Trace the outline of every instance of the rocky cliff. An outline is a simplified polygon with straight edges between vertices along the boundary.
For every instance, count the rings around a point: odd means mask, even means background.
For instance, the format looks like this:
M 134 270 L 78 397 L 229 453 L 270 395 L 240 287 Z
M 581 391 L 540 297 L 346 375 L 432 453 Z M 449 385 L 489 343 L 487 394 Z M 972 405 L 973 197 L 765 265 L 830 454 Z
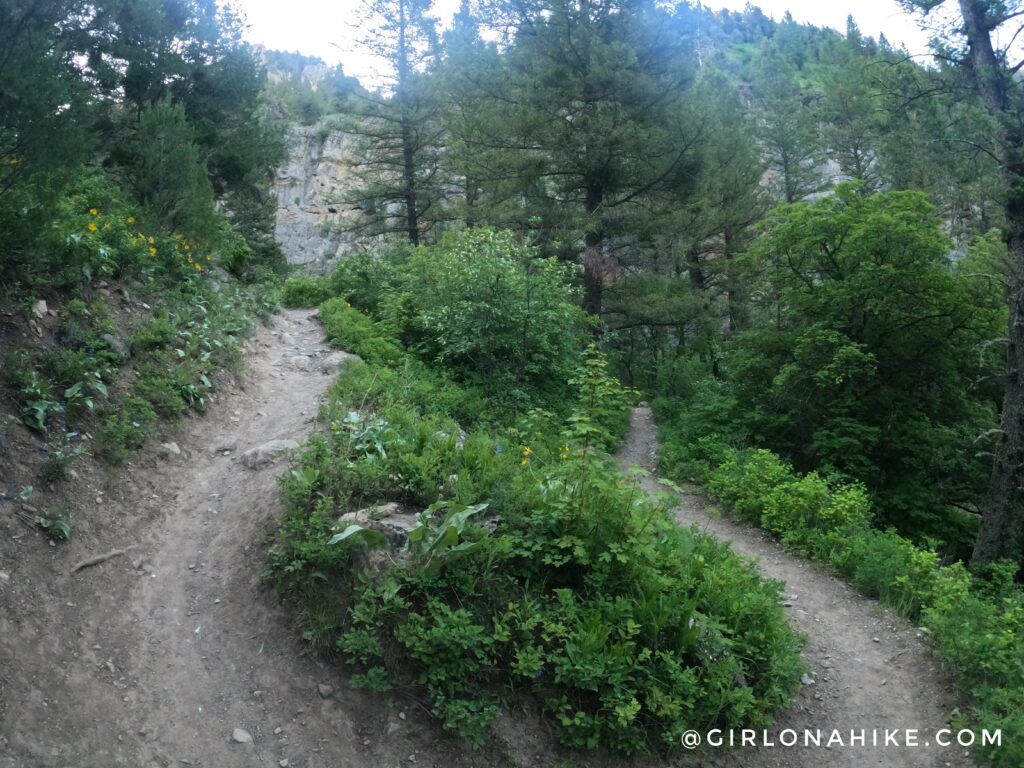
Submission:
M 274 189 L 277 200 L 275 233 L 289 263 L 303 266 L 306 271 L 314 273 L 329 271 L 338 258 L 345 256 L 360 244 L 359 238 L 351 231 L 360 211 L 353 205 L 342 202 L 353 183 L 351 170 L 347 162 L 353 151 L 353 140 L 350 135 L 319 125 L 291 127 L 286 137 L 286 156 L 275 177 Z

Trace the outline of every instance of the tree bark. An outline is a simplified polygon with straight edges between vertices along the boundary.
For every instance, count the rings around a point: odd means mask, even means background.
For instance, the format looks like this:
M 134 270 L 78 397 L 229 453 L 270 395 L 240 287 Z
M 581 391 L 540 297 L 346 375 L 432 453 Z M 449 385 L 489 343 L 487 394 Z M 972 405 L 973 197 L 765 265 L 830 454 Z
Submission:
M 403 116 L 401 130 L 403 149 L 403 192 L 406 216 L 406 229 L 410 243 L 414 246 L 419 245 L 419 234 L 418 207 L 416 180 L 416 170 L 414 150 L 412 139 L 412 126 L 408 123 L 408 118 Z
M 983 0 L 959 0 L 968 46 L 968 61 L 975 85 L 989 113 L 997 123 L 996 147 L 1007 189 L 1005 208 L 1009 262 L 1007 297 L 1009 306 L 1005 388 L 1001 414 L 1000 431 L 979 534 L 972 557 L 972 567 L 1008 557 L 1024 565 L 1024 161 L 1024 138 L 1019 118 L 1011 107 L 1010 91 L 1013 79 L 996 55 L 991 38 L 994 22 L 987 13 L 988 3 Z
M 584 252 L 582 258 L 584 287 L 583 308 L 587 313 L 600 317 L 603 310 L 603 293 L 607 271 L 610 266 L 604 252 L 604 234 L 598 218 L 598 213 L 604 200 L 604 189 L 600 184 L 587 185 L 585 203 L 585 210 L 591 220 L 591 226 L 586 235 Z

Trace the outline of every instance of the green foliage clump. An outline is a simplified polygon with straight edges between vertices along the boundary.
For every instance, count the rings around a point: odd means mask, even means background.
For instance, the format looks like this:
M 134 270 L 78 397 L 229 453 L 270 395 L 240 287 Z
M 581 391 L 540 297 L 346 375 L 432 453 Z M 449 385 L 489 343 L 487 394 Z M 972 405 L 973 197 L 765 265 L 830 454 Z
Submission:
M 535 695 L 564 743 L 575 748 L 607 748 L 626 753 L 676 747 L 684 729 L 768 722 L 771 713 L 789 700 L 800 674 L 799 641 L 784 621 L 777 584 L 766 583 L 728 548 L 676 526 L 664 509 L 619 473 L 601 449 L 621 439 L 631 395 L 608 374 L 603 355 L 576 342 L 575 365 L 551 368 L 567 378 L 558 386 L 575 393 L 569 418 L 537 408 L 524 413 L 498 406 L 504 399 L 467 374 L 458 356 L 447 357 L 461 383 L 402 348 L 389 329 L 399 327 L 424 350 L 433 344 L 414 314 L 397 313 L 395 307 L 409 307 L 401 289 L 379 298 L 388 320 L 377 323 L 339 297 L 321 304 L 320 314 L 331 340 L 365 358 L 343 368 L 322 415 L 327 430 L 310 438 L 291 473 L 282 477 L 286 513 L 270 557 L 270 577 L 279 587 L 298 597 L 306 608 L 306 637 L 319 648 L 339 651 L 355 669 L 352 683 L 379 692 L 414 683 L 426 689 L 433 712 L 447 728 L 479 745 L 493 719 L 519 694 Z M 404 549 L 384 565 L 366 550 L 385 541 L 373 523 L 376 506 L 389 500 L 421 511 L 409 525 Z
M 335 298 L 322 303 L 319 309 L 319 316 L 324 328 L 328 341 L 356 354 L 368 362 L 388 366 L 397 365 L 406 354 L 397 342 L 389 338 L 385 332 L 378 328 L 373 319 L 364 312 L 354 308 L 345 299 Z
M 302 307 L 315 307 L 336 295 L 327 279 L 322 277 L 303 276 L 290 278 L 284 282 L 281 288 L 281 299 L 284 306 L 293 308 Z
M 878 520 L 922 541 L 927 537 L 945 541 L 945 551 L 958 558 L 969 554 L 970 541 L 954 538 L 944 510 L 953 502 L 970 507 L 985 490 L 990 464 L 976 437 L 987 435 L 996 422 L 1001 356 L 988 341 L 1002 334 L 1006 315 L 999 293 L 968 259 L 957 265 L 948 258 L 952 245 L 942 231 L 942 222 L 924 196 L 916 192 L 893 192 L 868 196 L 857 185 L 845 185 L 824 200 L 778 207 L 762 225 L 763 235 L 745 259 L 758 327 L 738 333 L 724 345 L 720 368 L 727 382 L 717 403 L 730 409 L 718 419 L 738 422 L 754 444 L 765 445 L 789 458 L 803 471 L 817 468 L 861 481 L 875 497 Z
M 500 399 L 517 408 L 534 402 L 537 397 L 556 401 L 568 399 L 567 384 L 582 361 L 581 351 L 585 322 L 570 285 L 571 267 L 552 259 L 542 259 L 511 232 L 478 228 L 448 237 L 435 246 L 414 249 L 398 269 L 398 287 L 381 301 L 383 317 L 403 343 L 416 350 L 428 362 L 445 367 L 461 380 L 479 387 L 497 403 Z
M 107 414 L 103 418 L 96 440 L 98 454 L 112 464 L 120 464 L 144 444 L 157 420 L 157 414 L 145 399 L 135 396 L 124 397 L 115 407 L 107 409 Z
M 72 513 L 68 507 L 49 507 L 41 512 L 37 518 L 37 523 L 53 541 L 57 542 L 70 540 L 72 530 Z

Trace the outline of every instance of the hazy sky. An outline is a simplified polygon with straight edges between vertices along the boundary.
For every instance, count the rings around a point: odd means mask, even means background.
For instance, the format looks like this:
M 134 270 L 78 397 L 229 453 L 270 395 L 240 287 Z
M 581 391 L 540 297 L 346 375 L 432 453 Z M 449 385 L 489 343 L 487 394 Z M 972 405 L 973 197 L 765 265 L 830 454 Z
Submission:
M 246 36 L 249 41 L 275 49 L 295 51 L 317 56 L 332 64 L 341 63 L 348 74 L 372 79 L 372 63 L 358 53 L 352 41 L 358 36 L 353 27 L 361 21 L 354 15 L 360 3 L 356 0 L 233 0 L 230 4 L 244 13 L 250 25 Z M 797 21 L 845 30 L 847 16 L 852 14 L 863 34 L 877 38 L 882 31 L 893 44 L 904 44 L 911 54 L 926 53 L 928 36 L 919 29 L 913 17 L 904 14 L 895 0 L 761 0 L 755 3 L 767 14 L 779 20 L 788 8 Z M 435 14 L 446 23 L 458 7 L 460 0 L 435 0 Z M 707 0 L 704 4 L 707 8 L 742 10 L 747 0 Z

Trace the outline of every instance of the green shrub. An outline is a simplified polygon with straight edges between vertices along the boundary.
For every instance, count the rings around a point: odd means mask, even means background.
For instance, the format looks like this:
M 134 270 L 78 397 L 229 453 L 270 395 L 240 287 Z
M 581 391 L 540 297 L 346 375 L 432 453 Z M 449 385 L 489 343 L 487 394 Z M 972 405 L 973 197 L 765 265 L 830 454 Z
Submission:
M 382 301 L 381 317 L 403 343 L 417 350 L 424 360 L 446 367 L 458 380 L 473 383 L 498 405 L 522 409 L 536 404 L 537 397 L 556 403 L 572 398 L 569 382 L 580 364 L 586 322 L 571 287 L 572 267 L 552 259 L 541 259 L 513 233 L 479 228 L 450 236 L 437 246 L 414 249 L 399 271 L 399 287 Z
M 324 327 L 328 341 L 363 358 L 366 362 L 392 366 L 398 365 L 405 354 L 399 344 L 388 338 L 369 316 L 352 307 L 348 302 L 340 298 L 333 298 L 320 305 L 319 316 Z
M 286 513 L 270 557 L 270 578 L 306 606 L 306 638 L 318 648 L 338 650 L 354 668 L 353 684 L 380 692 L 411 681 L 423 687 L 433 712 L 447 728 L 479 745 L 513 691 L 535 695 L 563 743 L 578 748 L 604 747 L 627 753 L 676 747 L 684 729 L 768 722 L 771 712 L 788 702 L 801 673 L 800 642 L 786 624 L 779 599 L 780 585 L 767 583 L 728 548 L 676 526 L 666 512 L 620 474 L 596 446 L 616 441 L 631 397 L 606 375 L 604 359 L 595 353 L 577 381 L 582 400 L 571 418 L 535 408 L 521 418 L 513 409 L 495 409 L 476 389 L 456 384 L 407 353 L 367 317 L 338 298 L 321 305 L 321 315 L 334 341 L 370 358 L 344 367 L 322 414 L 327 430 L 311 438 L 282 482 Z M 404 553 L 384 569 L 364 553 L 370 537 L 336 519 L 345 511 L 370 508 L 387 500 L 423 508 Z M 466 418 L 477 427 L 467 434 L 452 417 Z
M 80 436 L 76 433 L 70 432 L 62 435 L 59 439 L 51 441 L 47 448 L 46 457 L 40 466 L 38 473 L 40 482 L 45 485 L 49 485 L 65 478 L 68 469 L 74 461 L 85 454 L 85 447 L 81 443 L 75 444 L 74 440 Z
M 170 348 L 178 338 L 178 332 L 172 319 L 167 310 L 163 309 L 157 315 L 147 322 L 137 331 L 132 340 L 131 347 L 135 353 Z
M 333 289 L 327 278 L 303 276 L 290 278 L 284 282 L 281 288 L 281 300 L 286 307 L 315 307 L 333 297 L 338 295 Z
M 150 403 L 157 415 L 163 418 L 173 418 L 178 416 L 188 408 L 181 392 L 183 377 L 190 384 L 192 379 L 184 367 L 167 370 L 153 363 L 145 363 L 137 369 L 138 378 L 133 387 L 135 393 Z
M 405 244 L 388 245 L 381 251 L 367 251 L 356 254 L 339 262 L 329 278 L 333 295 L 343 297 L 356 307 L 379 316 L 384 297 L 395 293 L 400 287 L 399 267 L 408 257 L 409 247 Z
M 97 448 L 98 454 L 112 464 L 119 464 L 144 444 L 153 426 L 157 420 L 157 415 L 150 404 L 140 397 L 127 396 L 104 419 L 97 435 Z
M 43 529 L 52 540 L 58 542 L 70 539 L 72 531 L 72 514 L 70 509 L 66 507 L 49 507 L 42 511 L 37 518 L 38 525 Z

